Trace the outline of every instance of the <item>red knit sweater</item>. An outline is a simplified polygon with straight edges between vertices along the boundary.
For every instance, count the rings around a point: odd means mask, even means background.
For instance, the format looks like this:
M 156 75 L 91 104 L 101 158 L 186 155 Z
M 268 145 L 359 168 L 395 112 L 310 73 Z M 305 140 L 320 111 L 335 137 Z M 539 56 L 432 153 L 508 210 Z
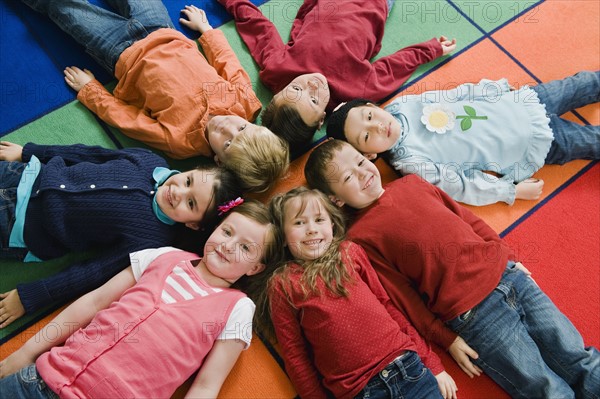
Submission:
M 448 348 L 457 335 L 443 324 L 472 308 L 484 299 L 497 285 L 509 259 L 513 257 L 511 250 L 487 224 L 467 209 L 457 203 L 439 189 L 414 174 L 394 181 L 385 187 L 385 192 L 373 205 L 360 211 L 348 233 L 348 238 L 363 246 L 392 301 L 406 314 L 416 328 L 426 339 Z
M 343 1 L 321 0 L 305 0 L 300 8 L 292 25 L 289 42 L 285 44 L 276 28 L 259 9 L 247 0 L 219 0 L 236 21 L 237 30 L 260 68 L 260 80 L 274 92 L 278 92 L 298 75 L 315 72 L 323 73 L 328 79 L 331 95 L 328 109 L 332 109 L 341 102 L 360 97 L 378 101 L 396 91 L 419 66 L 442 55 L 441 44 L 435 39 L 407 47 L 372 63 L 369 61 L 380 51 L 388 9 L 385 0 L 347 0 Z M 284 4 L 279 8 L 272 8 L 270 12 L 284 12 L 288 15 L 294 12 Z
M 348 297 L 336 297 L 327 290 L 321 279 L 318 283 L 319 296 L 313 295 L 306 298 L 300 284 L 303 268 L 295 264 L 290 264 L 290 274 L 278 277 L 270 294 L 272 318 L 288 373 L 301 398 L 326 398 L 329 391 L 335 398 L 352 398 L 361 391 L 370 379 L 404 351 L 409 350 L 416 351 L 428 368 L 436 375 L 444 370 L 439 359 L 400 312 L 391 303 L 369 262 L 364 250 L 359 246 L 350 242 L 343 242 L 341 248 L 344 265 L 352 269 L 353 282 L 344 285 L 349 293 Z M 288 302 L 286 292 L 290 295 L 292 303 Z

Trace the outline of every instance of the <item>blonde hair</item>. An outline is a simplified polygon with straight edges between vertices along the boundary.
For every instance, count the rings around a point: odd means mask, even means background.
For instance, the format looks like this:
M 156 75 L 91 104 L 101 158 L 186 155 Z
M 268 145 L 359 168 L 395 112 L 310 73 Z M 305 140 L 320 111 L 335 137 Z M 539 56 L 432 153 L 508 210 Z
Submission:
M 273 290 L 275 284 L 282 284 L 289 303 L 293 304 L 290 294 L 291 283 L 289 277 L 291 261 L 303 267 L 303 272 L 300 280 L 300 284 L 306 299 L 311 295 L 323 295 L 318 289 L 318 281 L 322 280 L 329 292 L 334 295 L 342 297 L 349 296 L 344 284 L 353 280 L 348 270 L 350 269 L 342 263 L 342 255 L 340 247 L 345 238 L 345 220 L 342 211 L 331 202 L 326 195 L 317 190 L 311 190 L 305 187 L 298 187 L 287 192 L 276 196 L 271 200 L 269 208 L 276 227 L 277 234 L 281 237 L 278 241 L 285 242 L 283 230 L 285 219 L 285 207 L 291 199 L 300 198 L 302 202 L 299 213 L 303 212 L 310 200 L 317 200 L 321 208 L 330 215 L 333 226 L 333 240 L 322 256 L 316 259 L 307 261 L 293 258 L 287 247 L 281 247 L 279 256 L 282 260 L 279 266 L 273 273 L 267 283 L 266 296 Z M 274 330 L 270 316 L 270 308 L 268 304 L 268 299 L 263 298 L 257 311 L 262 316 L 261 325 L 269 338 L 274 338 Z
M 228 149 L 228 156 L 223 162 L 223 166 L 235 173 L 242 184 L 242 190 L 250 192 L 264 192 L 280 177 L 287 171 L 289 164 L 289 147 L 286 141 L 276 135 L 264 126 L 257 126 L 253 131 L 243 132 L 234 139 Z

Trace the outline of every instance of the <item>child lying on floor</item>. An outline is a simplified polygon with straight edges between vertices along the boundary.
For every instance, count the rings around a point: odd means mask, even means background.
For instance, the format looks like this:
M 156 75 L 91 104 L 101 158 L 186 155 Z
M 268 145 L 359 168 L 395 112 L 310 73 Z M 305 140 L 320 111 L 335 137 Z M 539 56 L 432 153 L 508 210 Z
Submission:
M 391 299 L 408 317 L 417 330 L 427 339 L 448 350 L 463 371 L 472 377 L 483 371 L 515 398 L 597 398 L 600 391 L 600 354 L 595 347 L 586 347 L 580 334 L 533 280 L 525 267 L 517 262 L 512 251 L 487 224 L 438 188 L 414 175 L 403 177 L 383 187 L 378 169 L 351 145 L 339 140 L 331 140 L 316 148 L 311 154 L 306 164 L 305 173 L 309 185 L 324 192 L 339 206 L 347 205 L 358 211 L 347 237 L 363 247 Z
M 179 20 L 182 24 L 202 34 L 199 40 L 205 55 L 200 54 L 196 43 L 176 30 L 162 2 L 140 0 L 108 1 L 115 13 L 82 0 L 52 1 L 22 0 L 36 11 L 46 14 L 63 30 L 84 46 L 95 60 L 119 80 L 112 94 L 98 82 L 90 71 L 68 66 L 65 70 L 65 82 L 78 92 L 77 99 L 109 124 L 118 128 L 130 137 L 162 151 L 170 157 L 178 159 L 216 154 L 222 164 L 238 175 L 245 191 L 263 191 L 287 169 L 289 155 L 287 144 L 265 128 L 250 123 L 259 113 L 261 105 L 254 92 L 250 80 L 221 31 L 212 29 L 203 10 L 188 5 L 181 11 L 185 17 Z M 235 128 L 234 134 L 215 143 L 225 122 Z M 243 138 L 246 143 L 235 143 Z
M 368 100 L 357 99 L 340 106 L 329 118 L 327 130 L 329 136 L 347 141 L 371 160 L 382 152 L 393 167 L 403 174 L 416 174 L 441 188 L 455 200 L 474 205 L 484 205 L 501 201 L 511 204 L 517 199 L 534 200 L 540 197 L 544 181 L 529 178 L 545 164 L 561 164 L 576 159 L 600 159 L 600 126 L 581 125 L 560 117 L 563 113 L 600 101 L 600 72 L 582 72 L 567 78 L 513 91 L 506 79 L 496 81 L 482 80 L 478 85 L 464 84 L 452 90 L 428 92 L 418 95 L 400 96 L 383 109 Z M 499 178 L 485 171 L 495 172 Z
M 366 97 L 380 100 L 397 90 L 419 66 L 451 52 L 456 48 L 456 41 L 441 37 L 407 47 L 371 63 L 371 59 L 377 55 L 381 48 L 385 25 L 394 1 L 378 0 L 346 0 L 342 2 L 319 0 L 305 0 L 297 12 L 291 29 L 289 43 L 284 43 L 276 27 L 257 7 L 247 0 L 218 0 L 235 19 L 237 29 L 259 67 L 261 81 L 276 94 L 262 115 L 262 124 L 289 142 L 294 154 L 304 150 L 317 129 L 323 124 L 326 110 L 331 110 L 340 103 L 358 97 Z
M 142 250 L 131 254 L 131 265 L 101 287 L 75 301 L 18 350 L 0 363 L 0 392 L 6 397 L 51 398 L 62 397 L 91 397 L 132 398 L 168 397 L 200 367 L 187 397 L 215 398 L 241 351 L 251 344 L 254 303 L 238 290 L 229 288 L 237 281 L 263 272 L 270 260 L 274 230 L 266 206 L 255 202 L 227 205 L 228 215 L 210 237 L 201 256 L 169 247 Z
M 29 143 L 23 146 L 4 141 L 0 145 L 0 258 L 13 258 L 28 261 L 56 259 L 71 252 L 103 250 L 97 257 L 73 264 L 56 274 L 40 280 L 18 284 L 16 289 L 0 295 L 0 328 L 5 327 L 26 313 L 30 313 L 55 301 L 66 301 L 100 286 L 128 265 L 127 253 L 150 247 L 158 247 L 173 244 L 179 231 L 178 225 L 184 225 L 190 229 L 211 231 L 218 219 L 217 206 L 240 195 L 239 182 L 231 172 L 213 164 L 204 165 L 186 172 L 170 170 L 165 160 L 147 149 L 112 150 L 96 146 L 46 146 Z

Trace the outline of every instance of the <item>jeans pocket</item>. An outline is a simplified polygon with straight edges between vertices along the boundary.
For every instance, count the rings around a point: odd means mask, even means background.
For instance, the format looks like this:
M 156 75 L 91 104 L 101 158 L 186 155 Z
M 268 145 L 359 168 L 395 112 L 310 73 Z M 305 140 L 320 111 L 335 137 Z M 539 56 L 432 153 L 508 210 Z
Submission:
M 37 370 L 35 364 L 30 365 L 23 368 L 19 371 L 19 377 L 22 381 L 23 383 L 28 384 L 37 383 L 40 378 L 37 372 Z
M 421 358 L 415 357 L 419 361 L 414 361 L 409 364 L 405 365 L 404 370 L 404 378 L 406 381 L 415 382 L 423 378 L 426 374 L 428 369 L 424 365 L 420 359 Z

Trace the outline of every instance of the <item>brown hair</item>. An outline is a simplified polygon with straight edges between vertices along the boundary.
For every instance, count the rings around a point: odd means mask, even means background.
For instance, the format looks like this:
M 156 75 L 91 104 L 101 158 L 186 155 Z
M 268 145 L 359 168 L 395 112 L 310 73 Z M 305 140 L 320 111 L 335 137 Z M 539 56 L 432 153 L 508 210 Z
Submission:
M 319 190 L 328 195 L 334 195 L 330 187 L 330 177 L 328 174 L 329 167 L 333 164 L 336 152 L 339 152 L 345 145 L 351 145 L 344 141 L 332 139 L 325 142 L 314 149 L 310 155 L 305 165 L 304 172 L 309 187 Z
M 262 113 L 261 120 L 262 125 L 267 127 L 276 134 L 288 142 L 291 148 L 303 148 L 309 145 L 315 133 L 318 129 L 319 123 L 311 126 L 304 122 L 296 108 L 289 104 L 282 102 L 279 106 L 275 96 L 273 97 Z
M 228 155 L 222 165 L 237 175 L 242 185 L 242 190 L 250 192 L 264 192 L 280 177 L 288 170 L 290 157 L 288 144 L 264 126 L 257 126 L 257 129 L 251 132 L 244 132 L 236 137 L 232 142 L 228 150 Z

